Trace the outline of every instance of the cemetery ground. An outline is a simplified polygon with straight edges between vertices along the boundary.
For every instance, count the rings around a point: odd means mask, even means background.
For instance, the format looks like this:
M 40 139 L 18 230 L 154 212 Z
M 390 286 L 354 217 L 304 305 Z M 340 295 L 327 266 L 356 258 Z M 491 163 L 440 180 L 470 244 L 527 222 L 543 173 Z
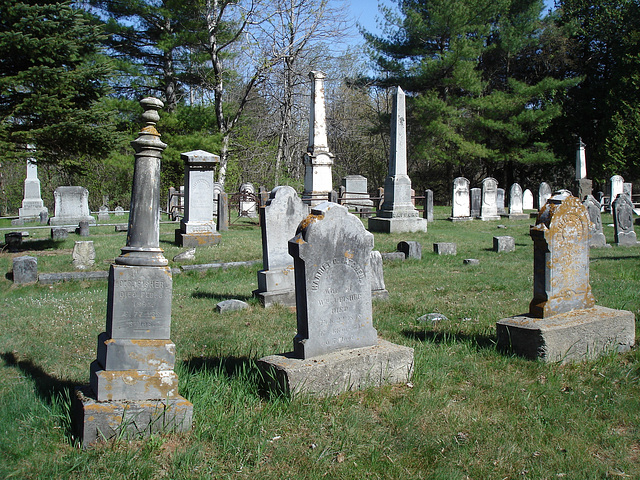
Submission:
M 256 266 L 183 273 L 174 275 L 171 339 L 176 343 L 180 393 L 194 404 L 194 428 L 189 434 L 157 435 L 141 440 L 117 439 L 82 452 L 68 437 L 71 388 L 89 383 L 89 364 L 95 359 L 97 335 L 105 329 L 107 281 L 14 285 L 3 275 L 0 280 L 0 478 L 140 479 L 253 478 L 342 478 L 541 479 L 640 478 L 640 348 L 581 364 L 546 364 L 500 353 L 495 348 L 495 321 L 526 312 L 533 293 L 533 248 L 528 228 L 535 220 L 448 223 L 451 208 L 437 207 L 427 233 L 375 234 L 375 249 L 390 253 L 402 239 L 422 242 L 422 260 L 384 261 L 384 276 L 390 300 L 373 302 L 373 321 L 381 338 L 415 348 L 415 369 L 411 383 L 352 392 L 325 399 L 278 396 L 260 391 L 255 361 L 262 356 L 290 351 L 296 330 L 295 311 L 280 306 L 264 309 L 250 294 L 257 287 Z M 591 249 L 590 276 L 597 305 L 632 311 L 640 320 L 640 246 Z M 13 255 L 37 256 L 39 273 L 72 271 L 71 254 L 74 240 L 93 240 L 96 248 L 95 270 L 104 270 L 125 244 L 125 233 L 113 233 L 113 227 L 92 227 L 89 238 L 73 235 L 55 246 L 48 239 L 49 229 L 33 230 L 21 253 L 0 252 L 0 271 L 9 272 Z M 221 245 L 197 249 L 195 264 L 261 259 L 260 231 L 256 220 L 240 219 L 223 233 Z M 160 241 L 168 260 L 181 251 L 173 242 L 175 225 L 162 224 Z M 248 301 L 250 309 L 223 314 L 215 313 L 215 303 L 230 297 Z M 514 253 L 492 252 L 492 237 L 513 235 L 517 247 Z M 437 256 L 432 249 L 433 242 L 456 242 L 457 256 Z M 610 215 L 602 215 L 607 242 L 614 243 Z M 419 322 L 418 318 L 429 313 L 441 313 L 447 319 Z M 464 258 L 479 258 L 479 265 L 463 265 Z

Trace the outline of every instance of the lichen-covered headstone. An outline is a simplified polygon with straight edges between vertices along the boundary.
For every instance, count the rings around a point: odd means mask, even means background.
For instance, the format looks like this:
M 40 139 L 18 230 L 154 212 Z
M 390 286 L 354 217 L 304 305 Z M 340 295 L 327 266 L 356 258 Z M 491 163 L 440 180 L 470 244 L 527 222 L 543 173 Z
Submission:
M 72 253 L 73 263 L 76 269 L 85 269 L 90 267 L 94 265 L 95 261 L 95 250 L 93 241 L 76 241 Z

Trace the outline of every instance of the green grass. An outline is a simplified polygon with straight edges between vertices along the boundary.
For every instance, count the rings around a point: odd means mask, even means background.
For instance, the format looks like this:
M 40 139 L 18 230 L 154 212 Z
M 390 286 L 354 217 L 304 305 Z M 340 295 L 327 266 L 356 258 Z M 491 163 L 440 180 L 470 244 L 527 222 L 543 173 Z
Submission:
M 171 339 L 177 344 L 181 394 L 194 403 L 194 430 L 188 435 L 158 435 L 140 440 L 110 442 L 84 452 L 71 444 L 67 435 L 70 387 L 88 382 L 89 364 L 95 359 L 97 335 L 105 329 L 107 282 L 18 286 L 0 277 L 0 478 L 141 479 L 259 478 L 274 479 L 298 478 L 553 479 L 640 478 L 640 354 L 638 350 L 577 365 L 549 365 L 500 354 L 495 348 L 495 322 L 503 317 L 526 312 L 532 296 L 532 243 L 528 233 L 529 221 L 451 223 L 445 220 L 450 210 L 439 207 L 427 234 L 375 234 L 375 249 L 392 252 L 400 240 L 417 240 L 423 244 L 423 259 L 384 263 L 385 280 L 391 299 L 373 302 L 374 324 L 383 338 L 415 348 L 415 372 L 412 383 L 349 393 L 330 399 L 263 397 L 258 390 L 254 360 L 262 356 L 291 350 L 296 328 L 295 312 L 280 306 L 265 310 L 252 297 L 258 267 L 185 273 L 174 277 Z M 598 305 L 631 310 L 640 319 L 640 247 L 591 250 L 591 285 Z M 259 227 L 254 222 L 240 221 L 224 234 L 221 245 L 197 250 L 195 263 L 259 259 L 261 255 Z M 38 257 L 39 272 L 70 271 L 74 234 L 60 246 L 41 246 L 27 253 Z M 89 238 L 96 243 L 98 269 L 105 269 L 127 240 L 110 227 L 96 227 Z M 248 310 L 221 315 L 215 312 L 215 303 L 228 297 L 249 300 Z M 513 235 L 517 241 L 515 253 L 497 254 L 491 250 L 494 235 Z M 161 244 L 169 261 L 180 249 L 172 245 L 173 225 L 162 225 Z M 434 255 L 432 242 L 455 241 L 458 253 L 454 258 Z M 417 323 L 418 316 L 439 311 L 450 320 L 429 324 Z M 8 272 L 13 254 L 0 253 L 0 270 Z M 605 235 L 614 242 L 610 216 L 604 215 Z M 463 258 L 479 258 L 478 266 L 462 265 Z

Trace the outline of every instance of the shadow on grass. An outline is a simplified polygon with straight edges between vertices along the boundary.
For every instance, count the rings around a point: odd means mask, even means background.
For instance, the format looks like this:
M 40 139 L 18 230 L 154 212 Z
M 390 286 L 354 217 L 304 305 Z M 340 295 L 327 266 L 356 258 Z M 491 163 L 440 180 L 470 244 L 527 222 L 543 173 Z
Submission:
M 235 299 L 245 301 L 247 301 L 253 298 L 252 296 L 244 295 L 219 294 L 211 292 L 196 291 L 191 294 L 191 297 L 197 299 L 208 299 L 220 301 L 224 300 Z
M 51 239 L 40 239 L 38 240 L 23 241 L 20 246 L 18 250 L 19 252 L 36 251 L 40 251 L 53 249 L 57 249 L 64 241 L 55 241 Z
M 407 338 L 422 342 L 428 341 L 439 344 L 441 343 L 458 342 L 458 343 L 469 342 L 478 350 L 496 349 L 496 341 L 495 337 L 481 334 L 467 334 L 459 332 L 438 332 L 430 330 L 408 329 L 404 329 L 401 333 Z

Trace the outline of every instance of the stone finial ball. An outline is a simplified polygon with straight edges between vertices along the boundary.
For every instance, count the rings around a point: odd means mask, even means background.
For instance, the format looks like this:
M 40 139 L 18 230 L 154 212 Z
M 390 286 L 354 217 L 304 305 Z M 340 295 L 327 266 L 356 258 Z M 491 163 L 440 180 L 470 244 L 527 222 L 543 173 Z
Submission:
M 152 97 L 147 97 L 139 101 L 144 110 L 142 117 L 143 120 L 148 123 L 155 123 L 159 121 L 160 117 L 157 111 L 163 107 L 164 105 L 162 101 L 156 98 Z

